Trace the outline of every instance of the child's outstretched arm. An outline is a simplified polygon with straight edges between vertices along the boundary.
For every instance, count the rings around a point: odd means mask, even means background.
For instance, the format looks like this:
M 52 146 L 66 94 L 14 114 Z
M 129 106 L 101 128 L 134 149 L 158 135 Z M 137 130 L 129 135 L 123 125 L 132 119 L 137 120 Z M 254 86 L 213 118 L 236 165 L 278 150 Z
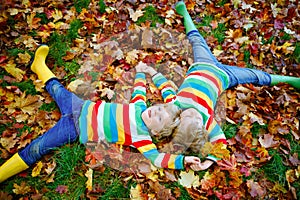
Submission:
M 162 74 L 158 72 L 153 68 L 142 62 L 140 62 L 136 68 L 136 69 L 149 74 L 152 78 L 152 80 L 153 82 L 160 91 L 162 96 L 165 103 L 173 102 L 176 98 L 176 92 L 172 85 L 170 83 Z
M 140 102 L 145 103 L 146 101 L 146 79 L 145 72 L 143 72 L 139 67 L 139 63 L 136 67 L 136 73 L 134 83 L 134 90 L 131 96 L 130 104 L 131 103 L 136 103 Z

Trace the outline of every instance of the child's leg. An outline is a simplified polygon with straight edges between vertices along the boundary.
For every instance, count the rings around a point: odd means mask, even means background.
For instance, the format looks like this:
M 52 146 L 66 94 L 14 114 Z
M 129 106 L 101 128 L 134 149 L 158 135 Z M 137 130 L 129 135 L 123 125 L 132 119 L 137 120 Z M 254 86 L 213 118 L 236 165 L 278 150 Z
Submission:
M 269 74 L 260 70 L 251 69 L 247 68 L 242 68 L 233 66 L 225 65 L 218 66 L 222 69 L 229 75 L 230 79 L 230 83 L 229 87 L 233 87 L 239 84 L 244 84 L 251 83 L 257 85 L 264 86 L 262 85 L 271 86 L 276 85 L 279 83 L 285 83 L 289 84 L 294 87 L 300 89 L 300 78 L 296 77 L 277 75 Z
M 46 88 L 49 94 L 50 94 L 57 104 L 61 112 L 62 116 L 79 115 L 81 110 L 82 104 L 83 106 L 84 101 L 78 97 L 73 93 L 69 91 L 56 79 L 52 79 L 46 82 Z
M 201 35 L 195 26 L 189 14 L 183 1 L 179 1 L 175 6 L 177 13 L 184 17 L 183 22 L 184 20 L 184 25 L 186 29 L 186 33 L 191 44 L 193 49 L 194 61 L 195 62 L 207 62 L 212 64 L 217 65 L 219 64 L 217 60 L 211 51 L 205 40 Z
M 65 144 L 68 143 L 74 142 L 78 136 L 75 126 L 74 121 L 71 117 L 62 117 L 56 124 L 56 125 L 41 136 L 32 141 L 32 142 L 21 151 L 13 156 L 0 167 L 0 183 L 4 181 L 8 178 L 19 173 L 27 168 L 38 160 L 44 155 L 48 153 L 52 150 Z
M 24 161 L 29 166 L 33 164 L 43 156 L 50 152 L 52 150 L 65 144 L 74 142 L 77 138 L 78 136 L 73 119 L 70 117 L 62 117 L 56 124 L 56 125 L 40 136 L 34 140 L 27 146 L 21 151 L 19 153 L 20 156 Z
M 233 87 L 239 84 L 244 84 L 251 83 L 257 85 L 265 85 L 269 86 L 271 83 L 271 78 L 270 74 L 267 73 L 260 70 L 258 70 L 247 68 L 242 68 L 234 66 L 224 65 L 220 65 L 219 67 L 227 73 L 230 79 L 230 83 L 229 88 L 232 87 Z

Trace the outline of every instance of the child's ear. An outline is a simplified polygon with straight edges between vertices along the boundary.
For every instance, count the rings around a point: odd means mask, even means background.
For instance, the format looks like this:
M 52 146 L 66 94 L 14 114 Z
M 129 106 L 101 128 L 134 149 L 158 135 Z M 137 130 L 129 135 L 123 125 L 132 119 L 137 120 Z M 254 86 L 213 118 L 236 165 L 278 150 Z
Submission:
M 156 130 L 151 130 L 152 135 L 156 136 L 156 134 L 157 136 L 159 132 L 155 131 Z

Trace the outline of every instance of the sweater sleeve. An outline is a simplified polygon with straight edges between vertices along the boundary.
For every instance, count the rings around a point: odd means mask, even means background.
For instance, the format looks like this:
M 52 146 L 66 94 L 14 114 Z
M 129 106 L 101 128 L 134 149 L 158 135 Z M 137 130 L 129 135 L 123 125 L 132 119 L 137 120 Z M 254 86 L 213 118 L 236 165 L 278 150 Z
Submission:
M 157 167 L 161 168 L 176 169 L 184 169 L 184 156 L 182 155 L 178 155 L 166 153 L 162 153 L 158 151 L 156 145 L 150 140 L 145 140 L 134 143 L 134 145 L 145 157 L 151 161 L 151 163 Z
M 162 96 L 165 103 L 173 102 L 176 98 L 176 92 L 172 85 L 170 83 L 161 73 L 158 73 L 152 77 L 152 80 L 153 82 L 160 91 Z
M 130 103 L 146 102 L 146 77 L 144 73 L 138 72 L 137 74 L 136 72 L 134 83 L 134 90 L 132 94 Z
M 208 131 L 208 135 L 209 141 L 210 142 L 213 144 L 220 143 L 222 143 L 226 145 L 227 143 L 225 135 L 222 129 L 221 128 L 214 119 Z M 222 159 L 210 154 L 209 154 L 206 158 L 215 162 L 218 160 Z

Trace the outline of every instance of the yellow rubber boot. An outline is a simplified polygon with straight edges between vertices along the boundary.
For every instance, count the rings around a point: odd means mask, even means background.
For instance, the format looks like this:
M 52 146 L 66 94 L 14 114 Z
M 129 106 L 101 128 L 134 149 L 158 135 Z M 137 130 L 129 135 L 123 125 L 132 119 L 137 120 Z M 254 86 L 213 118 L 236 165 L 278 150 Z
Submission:
M 17 174 L 20 172 L 21 172 L 29 167 L 23 160 L 19 155 L 20 154 L 16 153 L 0 167 L 0 183 L 4 181 L 12 176 Z
M 37 74 L 38 78 L 45 84 L 49 79 L 54 78 L 56 77 L 48 67 L 45 62 L 47 56 L 49 51 L 49 47 L 46 45 L 40 45 L 36 50 L 34 56 L 30 65 L 32 71 Z

